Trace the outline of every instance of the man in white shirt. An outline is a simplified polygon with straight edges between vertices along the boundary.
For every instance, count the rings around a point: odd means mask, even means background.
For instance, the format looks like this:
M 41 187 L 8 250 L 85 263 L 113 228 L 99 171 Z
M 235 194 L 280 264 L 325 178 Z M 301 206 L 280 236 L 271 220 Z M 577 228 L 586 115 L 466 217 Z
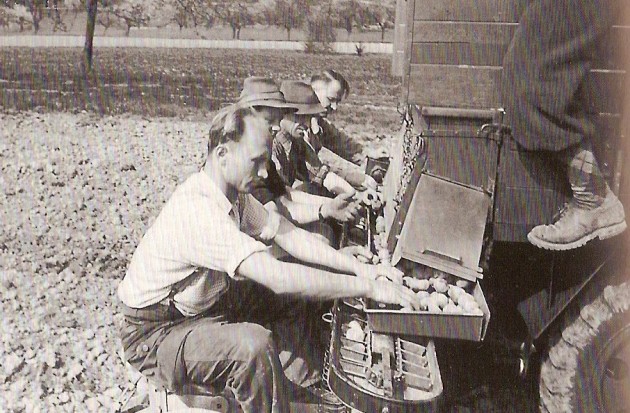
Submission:
M 393 268 L 369 266 L 340 253 L 277 215 L 269 212 L 248 193 L 260 179 L 264 179 L 272 139 L 267 122 L 251 108 L 234 108 L 222 111 L 212 122 L 209 134 L 208 155 L 202 170 L 178 187 L 140 243 L 118 291 L 125 317 L 121 336 L 127 360 L 139 370 L 163 382 L 171 391 L 184 392 L 194 386 L 201 386 L 216 393 L 231 393 L 244 412 L 287 412 L 288 408 L 284 376 L 271 331 L 265 328 L 266 323 L 279 315 L 277 301 L 328 300 L 345 297 L 368 297 L 377 301 L 418 308 L 418 298 L 404 287 L 387 279 L 398 279 L 402 274 Z M 333 269 L 336 273 L 298 264 L 276 260 L 267 250 L 272 241 L 299 261 Z
M 329 164 L 331 170 L 355 187 L 362 190 L 367 189 L 376 189 L 378 183 L 369 175 L 365 174 L 359 166 L 351 162 L 351 153 L 347 150 L 356 148 L 356 143 L 341 130 L 337 129 L 327 118 L 334 113 L 343 99 L 349 95 L 350 87 L 348 82 L 343 75 L 332 69 L 327 69 L 311 75 L 310 84 L 320 102 L 322 107 L 326 109 L 327 117 L 317 118 L 317 122 L 310 125 L 312 131 L 323 145 L 319 150 L 320 157 L 335 161 Z

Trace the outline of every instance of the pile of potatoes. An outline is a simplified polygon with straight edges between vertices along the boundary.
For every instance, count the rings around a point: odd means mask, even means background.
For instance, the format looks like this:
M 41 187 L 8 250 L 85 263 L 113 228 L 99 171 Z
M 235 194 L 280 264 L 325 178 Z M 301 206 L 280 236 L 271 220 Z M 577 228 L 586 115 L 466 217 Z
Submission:
M 466 280 L 458 279 L 443 272 L 416 264 L 411 272 L 415 276 L 407 276 L 403 277 L 403 285 L 414 291 L 421 301 L 421 310 L 433 313 L 456 314 L 483 315 L 482 311 L 474 297 L 469 292 L 474 284 Z M 413 309 L 403 307 L 402 311 L 410 311 Z

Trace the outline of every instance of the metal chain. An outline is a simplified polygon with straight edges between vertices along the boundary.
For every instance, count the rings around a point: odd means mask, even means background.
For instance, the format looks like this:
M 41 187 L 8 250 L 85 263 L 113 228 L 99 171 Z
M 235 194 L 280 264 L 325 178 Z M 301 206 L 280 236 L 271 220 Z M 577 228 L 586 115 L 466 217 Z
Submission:
M 421 135 L 417 134 L 413 135 L 413 121 L 409 109 L 403 117 L 403 121 L 405 125 L 405 131 L 403 139 L 402 168 L 400 182 L 399 182 L 396 194 L 393 199 L 394 203 L 394 210 L 398 212 L 402 199 L 405 194 L 418 158 L 425 151 L 425 142 Z

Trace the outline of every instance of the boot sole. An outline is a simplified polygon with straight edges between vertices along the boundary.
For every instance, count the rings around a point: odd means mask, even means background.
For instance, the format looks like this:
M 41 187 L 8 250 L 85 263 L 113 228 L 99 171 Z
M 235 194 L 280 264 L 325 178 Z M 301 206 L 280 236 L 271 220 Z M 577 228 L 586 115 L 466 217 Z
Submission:
M 603 240 L 611 238 L 621 234 L 626 230 L 627 226 L 626 222 L 622 221 L 621 223 L 614 224 L 610 226 L 597 229 L 597 230 L 577 240 L 570 243 L 564 244 L 553 243 L 539 239 L 531 235 L 531 233 L 527 235 L 528 241 L 535 246 L 544 249 L 554 251 L 563 251 L 575 249 L 583 246 L 588 242 L 597 238 Z

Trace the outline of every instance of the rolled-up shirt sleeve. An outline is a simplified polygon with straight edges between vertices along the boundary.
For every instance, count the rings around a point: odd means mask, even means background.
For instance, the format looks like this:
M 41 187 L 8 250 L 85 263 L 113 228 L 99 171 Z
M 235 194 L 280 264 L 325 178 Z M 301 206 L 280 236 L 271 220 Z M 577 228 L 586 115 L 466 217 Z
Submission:
M 280 223 L 279 215 L 269 211 L 257 200 L 252 196 L 248 194 L 241 197 L 242 206 L 241 217 L 241 231 L 263 242 L 269 242 L 276 236 Z

